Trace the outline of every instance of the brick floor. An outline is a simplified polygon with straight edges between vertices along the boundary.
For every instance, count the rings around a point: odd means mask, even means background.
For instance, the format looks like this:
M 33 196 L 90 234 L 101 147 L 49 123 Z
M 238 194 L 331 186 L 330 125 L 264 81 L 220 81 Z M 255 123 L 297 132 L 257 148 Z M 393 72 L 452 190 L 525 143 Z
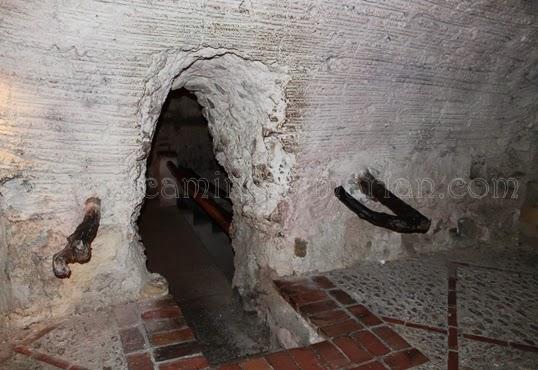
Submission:
M 151 357 L 149 353 L 145 352 L 146 353 L 141 353 L 131 354 L 126 356 L 129 370 L 145 370 L 153 368 L 153 363 Z
M 293 370 L 301 370 L 291 355 L 288 351 L 281 351 L 283 352 L 278 352 L 267 355 L 266 358 L 267 362 L 274 368 L 279 368 Z
M 335 285 L 325 276 L 320 275 L 307 279 L 274 281 L 281 295 L 327 340 L 302 349 L 296 349 L 289 352 L 297 364 L 304 363 L 303 368 L 322 369 L 386 369 L 390 367 L 404 369 L 410 368 L 424 363 L 429 360 L 416 348 L 412 348 L 410 344 L 383 321 L 343 290 L 335 289 Z M 310 296 L 317 296 L 318 302 L 301 301 L 293 298 L 304 293 L 309 292 Z M 326 294 L 319 294 L 320 290 Z
M 191 329 L 187 327 L 188 328 L 179 329 L 163 332 L 158 332 L 150 336 L 150 343 L 154 346 L 161 346 L 166 345 L 188 341 L 191 341 L 195 339 L 194 334 Z
M 426 359 L 416 350 L 412 348 L 397 334 L 385 325 L 377 325 L 381 320 L 342 291 L 336 288 L 329 279 L 318 275 L 312 279 L 303 279 L 292 282 L 275 282 L 282 287 L 283 297 L 305 317 L 327 340 L 302 348 L 297 348 L 245 359 L 236 363 L 224 364 L 216 368 L 224 370 L 302 370 L 347 369 L 363 366 L 364 369 L 376 369 L 383 359 L 387 365 L 399 366 L 403 364 L 413 365 Z M 113 313 L 119 328 L 119 335 L 128 370 L 145 370 L 206 369 L 210 367 L 192 330 L 187 326 L 180 308 L 168 297 L 160 299 L 127 304 L 113 308 Z M 19 344 L 16 348 L 17 352 L 62 369 L 74 369 L 78 366 L 60 358 L 33 350 L 25 344 Z M 30 342 L 52 330 L 46 327 L 26 341 Z M 408 352 L 399 351 L 402 347 L 406 348 Z
M 364 297 L 365 301 L 353 306 L 342 305 L 362 324 L 369 329 L 352 334 L 381 364 L 390 369 L 405 369 L 424 364 L 421 368 L 454 370 L 472 368 L 538 368 L 537 311 L 532 308 L 538 294 L 538 275 L 535 268 L 538 255 L 522 251 L 521 254 L 476 249 L 405 260 L 394 261 L 388 264 L 363 263 L 360 267 L 331 272 L 325 276 L 339 289 L 351 293 L 353 297 Z M 384 315 L 377 316 L 370 312 L 366 306 L 373 307 Z M 360 365 L 357 369 L 369 369 L 367 365 Z M 331 294 L 337 298 L 341 293 Z
M 142 350 L 146 345 L 145 340 L 140 327 L 136 326 L 120 330 L 120 336 L 124 352 L 126 354 Z
M 159 365 L 159 370 L 180 370 L 178 369 L 187 370 L 192 370 L 205 369 L 209 367 L 209 364 L 205 357 L 201 356 L 192 357 L 176 360 Z
M 330 369 L 385 370 L 407 369 L 427 364 L 430 360 L 404 336 L 397 333 L 395 327 L 406 327 L 445 336 L 447 349 L 446 368 L 450 370 L 458 370 L 461 359 L 461 340 L 466 340 L 525 352 L 538 353 L 538 347 L 532 344 L 505 340 L 464 332 L 458 325 L 458 284 L 457 273 L 458 263 L 452 263 L 448 271 L 446 301 L 447 305 L 446 328 L 407 321 L 397 317 L 380 317 L 370 310 L 368 302 L 358 302 L 347 292 L 326 276 L 320 274 L 310 278 L 275 281 L 275 286 L 284 299 L 325 339 L 320 342 L 304 347 L 257 355 L 233 363 L 223 364 L 213 368 L 224 370 L 315 370 Z M 135 370 L 209 369 L 210 365 L 204 356 L 195 334 L 187 325 L 180 309 L 169 296 L 160 299 L 129 303 L 113 309 L 127 369 Z M 14 351 L 37 361 L 63 369 L 84 369 L 84 367 L 36 347 L 32 347 L 32 343 L 56 329 L 59 324 L 52 324 L 32 333 L 13 346 Z

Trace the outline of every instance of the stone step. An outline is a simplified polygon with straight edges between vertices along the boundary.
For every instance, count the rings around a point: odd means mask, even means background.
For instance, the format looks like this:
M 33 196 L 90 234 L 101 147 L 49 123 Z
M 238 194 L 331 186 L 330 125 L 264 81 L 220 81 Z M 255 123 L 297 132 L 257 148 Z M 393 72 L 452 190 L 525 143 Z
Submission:
M 230 239 L 228 237 L 217 224 L 210 219 L 204 211 L 200 209 L 196 203 L 189 199 L 182 199 L 177 203 L 181 213 L 205 247 L 207 251 L 211 256 L 216 266 L 221 270 L 228 280 L 232 280 L 234 271 L 233 262 L 234 254 Z

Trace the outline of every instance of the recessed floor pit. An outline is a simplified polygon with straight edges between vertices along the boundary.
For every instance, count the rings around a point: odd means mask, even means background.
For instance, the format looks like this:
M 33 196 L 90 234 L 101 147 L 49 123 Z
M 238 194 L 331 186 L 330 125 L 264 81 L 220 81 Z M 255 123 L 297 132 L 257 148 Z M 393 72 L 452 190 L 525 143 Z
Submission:
M 267 351 L 269 347 L 269 331 L 254 313 L 245 312 L 231 284 L 234 272 L 234 254 L 229 235 L 229 228 L 233 211 L 229 195 L 231 186 L 225 171 L 218 163 L 213 153 L 213 145 L 207 122 L 195 96 L 186 89 L 171 90 L 165 103 L 156 127 L 147 169 L 147 195 L 139 220 L 139 230 L 146 252 L 148 269 L 164 276 L 168 281 L 171 294 L 181 307 L 187 320 L 204 348 L 203 352 L 210 362 L 221 363 L 250 354 Z

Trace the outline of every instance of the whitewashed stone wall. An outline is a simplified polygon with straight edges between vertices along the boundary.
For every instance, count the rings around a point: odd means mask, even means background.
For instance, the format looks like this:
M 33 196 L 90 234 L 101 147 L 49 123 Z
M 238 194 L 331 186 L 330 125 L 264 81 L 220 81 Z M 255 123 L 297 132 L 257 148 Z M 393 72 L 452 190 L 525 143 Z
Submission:
M 136 297 L 147 278 L 135 223 L 144 193 L 145 162 L 159 110 L 170 88 L 185 86 L 196 93 L 210 124 L 217 156 L 234 182 L 236 283 L 247 297 L 258 290 L 264 277 L 343 267 L 361 259 L 385 259 L 459 245 L 473 239 L 511 241 L 521 200 L 464 199 L 439 198 L 453 177 L 469 180 L 471 172 L 490 179 L 495 175 L 518 176 L 523 193 L 536 145 L 536 109 L 538 50 L 537 7 L 533 1 L 388 0 L 384 1 L 294 1 L 260 0 L 184 1 L 10 0 L 0 3 L 0 188 L 4 226 L 0 240 L 0 292 L 0 309 L 9 313 L 13 323 L 52 316 Z M 435 198 L 408 200 L 434 221 L 427 236 L 403 236 L 383 231 L 357 219 L 334 198 L 332 187 L 341 184 L 353 189 L 353 175 L 368 166 L 382 178 L 431 178 L 437 185 Z M 83 201 L 90 196 L 101 196 L 103 216 L 91 263 L 74 267 L 72 279 L 56 280 L 50 268 L 52 254 L 59 249 L 80 220 Z M 456 237 L 449 231 L 462 219 L 472 219 L 474 234 Z M 298 257 L 295 244 L 306 245 L 306 256 Z

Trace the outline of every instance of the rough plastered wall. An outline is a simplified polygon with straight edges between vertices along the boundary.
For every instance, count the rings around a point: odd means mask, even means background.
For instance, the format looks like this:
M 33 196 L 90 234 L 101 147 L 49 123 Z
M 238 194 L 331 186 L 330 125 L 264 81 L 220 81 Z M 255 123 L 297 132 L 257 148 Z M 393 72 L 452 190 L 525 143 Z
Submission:
M 8 311 L 10 307 L 11 297 L 11 285 L 7 271 L 7 264 L 8 256 L 6 234 L 6 227 L 4 218 L 0 212 L 0 287 L 3 287 L 0 290 L 0 312 L 4 313 Z M 0 327 L 6 324 L 5 322 L 5 314 L 0 317 Z M 3 202 L 2 196 L 0 194 L 0 210 L 2 210 Z
M 0 2 L 0 188 L 4 226 L 0 249 L 6 271 L 0 274 L 1 291 L 0 306 L 15 323 L 65 313 L 136 297 L 148 278 L 135 224 L 144 193 L 145 162 L 158 115 L 169 88 L 184 86 L 196 93 L 208 119 L 218 159 L 233 180 L 235 245 L 237 260 L 236 285 L 247 295 L 256 291 L 264 277 L 343 267 L 361 259 L 384 259 L 460 245 L 470 241 L 502 240 L 509 246 L 522 200 L 440 198 L 450 179 L 517 175 L 524 193 L 534 146 L 530 132 L 536 132 L 537 52 L 537 3 L 523 0 L 497 1 L 416 0 L 355 1 L 347 0 L 299 1 L 261 0 L 183 1 L 11 0 Z M 332 186 L 344 184 L 352 191 L 354 174 L 367 167 L 384 179 L 415 179 L 429 177 L 435 184 L 435 197 L 418 199 L 413 193 L 408 201 L 434 220 L 431 232 L 424 236 L 406 236 L 390 233 L 362 222 L 335 200 Z M 89 195 L 102 198 L 102 223 L 91 263 L 74 267 L 71 280 L 58 280 L 51 275 L 51 258 L 80 221 L 83 202 Z

